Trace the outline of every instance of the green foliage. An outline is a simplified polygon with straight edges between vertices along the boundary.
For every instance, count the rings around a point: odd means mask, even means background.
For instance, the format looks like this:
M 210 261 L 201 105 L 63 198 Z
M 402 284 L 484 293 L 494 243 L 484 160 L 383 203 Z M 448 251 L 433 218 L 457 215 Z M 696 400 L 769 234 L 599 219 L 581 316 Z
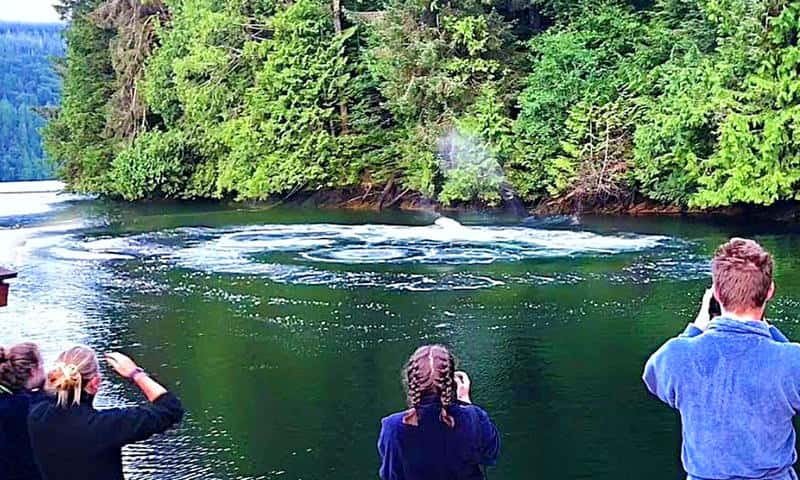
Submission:
M 260 199 L 297 192 L 365 185 L 376 196 L 389 183 L 446 204 L 503 202 L 500 193 L 510 185 L 527 201 L 554 199 L 576 206 L 626 202 L 635 197 L 683 206 L 707 208 L 743 203 L 767 205 L 784 200 L 800 200 L 800 123 L 800 51 L 797 46 L 800 0 L 537 0 L 524 4 L 484 0 L 356 0 L 344 3 L 349 13 L 337 21 L 334 1 L 306 0 L 284 3 L 271 0 L 171 0 L 161 1 L 73 0 L 65 3 L 70 18 L 62 109 L 45 129 L 45 146 L 72 188 L 135 199 L 155 197 Z M 0 100 L 0 139 L 4 118 L 21 115 Z M 351 14 L 357 9 L 384 9 L 378 15 Z
M 303 187 L 312 189 L 356 184 L 364 167 L 362 158 L 369 149 L 370 106 L 362 100 L 368 85 L 361 67 L 345 51 L 358 32 L 353 27 L 335 36 L 330 12 L 316 0 L 299 0 L 271 18 L 272 35 L 269 40 L 245 45 L 246 53 L 256 59 L 260 67 L 255 73 L 255 82 L 245 95 L 242 115 L 227 124 L 223 142 L 231 152 L 220 162 L 220 191 L 237 193 L 243 198 L 261 198 Z M 347 107 L 346 119 L 341 115 L 340 104 Z
M 776 17 L 770 19 L 770 29 L 764 32 L 767 48 L 757 69 L 748 76 L 736 95 L 737 100 L 720 125 L 718 149 L 703 166 L 703 175 L 699 180 L 698 193 L 689 201 L 693 206 L 710 207 L 742 203 L 769 205 L 779 200 L 800 199 L 800 103 L 800 49 L 796 40 L 800 31 L 800 2 L 792 2 Z
M 156 131 L 145 133 L 137 137 L 131 146 L 123 151 L 113 160 L 110 179 L 116 187 L 115 192 L 127 200 L 137 200 L 147 198 L 173 198 L 182 196 L 182 191 L 188 178 L 193 158 L 190 145 L 182 132 L 176 131 L 165 133 Z
M 107 182 L 113 156 L 113 146 L 106 134 L 106 108 L 113 89 L 113 69 L 108 48 L 111 34 L 93 24 L 88 14 L 100 1 L 77 1 L 72 14 L 72 23 L 65 33 L 67 44 L 62 100 L 60 110 L 43 131 L 44 149 L 54 162 L 61 177 L 67 180 L 73 190 L 85 192 L 111 193 L 111 185 Z
M 528 197 L 541 195 L 558 196 L 567 192 L 573 183 L 580 167 L 567 159 L 570 153 L 562 149 L 570 134 L 567 121 L 576 115 L 576 110 L 585 111 L 588 106 L 602 107 L 615 100 L 626 90 L 635 87 L 648 65 L 641 65 L 638 47 L 646 41 L 647 31 L 641 15 L 624 6 L 608 3 L 585 9 L 569 24 L 536 37 L 530 41 L 532 59 L 531 72 L 519 97 L 521 111 L 514 128 L 519 140 L 519 148 L 510 165 L 514 171 L 512 178 L 518 191 Z M 583 135 L 583 141 L 590 141 L 589 135 Z

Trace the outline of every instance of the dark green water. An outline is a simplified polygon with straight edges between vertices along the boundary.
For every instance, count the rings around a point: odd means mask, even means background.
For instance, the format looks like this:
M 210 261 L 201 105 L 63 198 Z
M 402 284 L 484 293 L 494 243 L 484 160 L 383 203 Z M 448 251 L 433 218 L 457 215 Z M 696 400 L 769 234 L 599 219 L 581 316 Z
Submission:
M 490 472 L 491 479 L 679 479 L 679 417 L 646 393 L 639 376 L 647 355 L 691 320 L 708 279 L 706 263 L 715 246 L 731 235 L 754 236 L 776 254 L 779 293 L 768 316 L 792 338 L 800 338 L 800 292 L 799 237 L 783 226 L 696 220 L 583 218 L 578 225 L 566 218 L 549 224 L 476 216 L 458 219 L 468 227 L 432 226 L 434 215 L 319 211 L 305 209 L 204 205 L 123 205 L 93 200 L 54 200 L 50 195 L 0 195 L 0 263 L 19 268 L 21 278 L 12 286 L 11 305 L 0 311 L 0 344 L 29 338 L 41 342 L 49 359 L 74 342 L 84 342 L 100 350 L 123 349 L 180 394 L 190 413 L 181 429 L 125 452 L 129 478 L 148 479 L 208 478 L 377 479 L 378 459 L 375 446 L 381 416 L 404 408 L 399 369 L 409 353 L 421 343 L 444 342 L 453 348 L 473 380 L 473 400 L 488 409 L 502 433 L 503 447 L 499 467 Z M 117 379 L 105 383 L 102 404 L 131 403 L 140 397 Z

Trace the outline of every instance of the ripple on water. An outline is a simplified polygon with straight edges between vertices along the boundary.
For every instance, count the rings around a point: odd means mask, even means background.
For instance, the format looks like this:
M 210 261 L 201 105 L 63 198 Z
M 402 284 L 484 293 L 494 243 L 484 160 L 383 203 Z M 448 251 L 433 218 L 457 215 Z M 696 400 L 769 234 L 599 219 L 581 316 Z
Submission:
M 128 261 L 145 258 L 164 264 L 201 272 L 263 276 L 275 282 L 295 284 L 326 285 L 336 288 L 378 287 L 394 290 L 421 291 L 482 289 L 503 285 L 506 281 L 489 275 L 449 271 L 426 274 L 403 274 L 388 272 L 343 272 L 328 268 L 327 264 L 356 265 L 381 264 L 482 265 L 538 258 L 608 255 L 652 250 L 670 246 L 675 241 L 663 236 L 624 234 L 601 234 L 582 231 L 500 226 L 463 226 L 454 221 L 440 219 L 436 224 L 427 226 L 306 224 L 292 225 L 281 224 L 223 228 L 180 228 L 131 236 L 81 239 L 73 237 L 49 246 L 48 253 L 53 258 L 76 261 Z

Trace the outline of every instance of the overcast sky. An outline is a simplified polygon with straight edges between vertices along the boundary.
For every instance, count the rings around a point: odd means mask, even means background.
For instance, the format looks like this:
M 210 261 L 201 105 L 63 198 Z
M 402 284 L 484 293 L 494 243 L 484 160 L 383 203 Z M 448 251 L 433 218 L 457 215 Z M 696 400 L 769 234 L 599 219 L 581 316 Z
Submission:
M 61 21 L 52 6 L 55 0 L 0 0 L 0 21 L 12 21 L 42 23 L 49 23 Z

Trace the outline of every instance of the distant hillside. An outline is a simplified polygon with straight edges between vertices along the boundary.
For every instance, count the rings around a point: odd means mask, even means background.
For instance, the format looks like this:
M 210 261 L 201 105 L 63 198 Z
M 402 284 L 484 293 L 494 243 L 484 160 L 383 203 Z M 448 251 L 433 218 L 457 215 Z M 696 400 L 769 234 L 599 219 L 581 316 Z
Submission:
M 52 169 L 45 159 L 38 130 L 44 125 L 44 119 L 33 110 L 38 107 L 56 106 L 59 102 L 60 92 L 60 79 L 49 60 L 53 57 L 62 57 L 64 53 L 64 43 L 61 34 L 64 25 L 26 24 L 0 22 L 0 181 L 31 180 L 52 178 Z

